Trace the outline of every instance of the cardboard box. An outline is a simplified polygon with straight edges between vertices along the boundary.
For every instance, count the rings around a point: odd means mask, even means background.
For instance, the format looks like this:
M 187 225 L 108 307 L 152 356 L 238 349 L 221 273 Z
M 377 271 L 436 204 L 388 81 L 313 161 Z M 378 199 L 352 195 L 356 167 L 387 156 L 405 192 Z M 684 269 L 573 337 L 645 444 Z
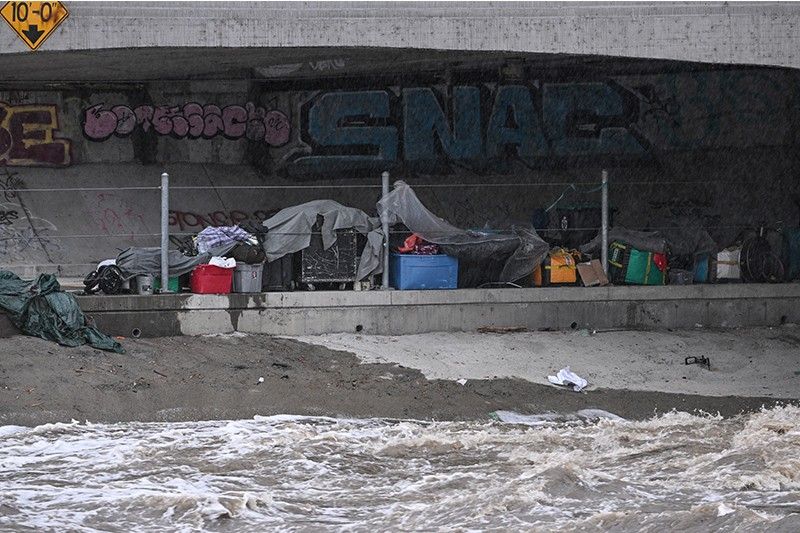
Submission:
M 608 278 L 602 267 L 600 260 L 594 259 L 589 262 L 579 263 L 577 265 L 578 272 L 584 286 L 588 287 L 595 286 L 605 286 L 609 284 Z

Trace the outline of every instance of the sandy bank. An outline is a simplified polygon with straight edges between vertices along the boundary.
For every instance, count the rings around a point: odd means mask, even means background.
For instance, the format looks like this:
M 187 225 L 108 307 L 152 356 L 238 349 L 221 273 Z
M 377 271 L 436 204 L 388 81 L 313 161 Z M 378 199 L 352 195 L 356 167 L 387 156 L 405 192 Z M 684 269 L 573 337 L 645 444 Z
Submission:
M 411 360 L 388 347 L 405 341 L 385 341 L 384 362 L 364 363 L 353 354 L 295 340 L 257 336 L 179 337 L 123 341 L 127 354 L 112 354 L 85 347 L 70 350 L 35 338 L 19 336 L 0 340 L 0 424 L 34 425 L 54 421 L 163 421 L 248 418 L 255 415 L 286 414 L 431 419 L 483 419 L 496 410 L 514 410 L 525 413 L 569 412 L 596 407 L 628 418 L 643 418 L 672 409 L 718 411 L 725 416 L 771 404 L 779 397 L 796 398 L 783 388 L 765 389 L 761 395 L 710 396 L 604 387 L 580 394 L 542 384 L 543 375 L 533 366 L 527 375 L 536 377 L 537 383 L 515 378 L 471 379 L 464 385 L 450 379 L 437 379 L 409 366 Z M 506 354 L 511 337 L 488 335 L 485 341 L 498 347 L 488 354 Z M 418 359 L 426 353 L 431 357 L 446 345 L 430 345 L 412 352 Z M 464 353 L 464 369 L 474 365 L 480 350 Z M 478 377 L 476 371 L 441 374 L 450 377 Z M 361 338 L 359 342 L 380 343 L 381 339 Z M 598 387 L 603 381 L 590 374 L 589 379 Z M 800 363 L 796 356 L 787 373 Z M 606 337 L 588 337 L 598 343 Z
M 783 327 L 716 330 L 699 329 L 676 331 L 610 331 L 606 332 L 570 331 L 495 334 L 477 333 L 435 333 L 401 336 L 369 336 L 353 334 L 340 334 L 300 337 L 296 340 L 354 353 L 365 363 L 397 363 L 420 370 L 429 379 L 467 379 L 518 378 L 537 383 L 547 383 L 546 376 L 566 366 L 591 382 L 589 387 L 717 396 L 797 397 L 800 392 L 800 327 L 788 325 Z M 701 366 L 684 364 L 686 356 L 705 356 L 711 359 L 711 371 Z

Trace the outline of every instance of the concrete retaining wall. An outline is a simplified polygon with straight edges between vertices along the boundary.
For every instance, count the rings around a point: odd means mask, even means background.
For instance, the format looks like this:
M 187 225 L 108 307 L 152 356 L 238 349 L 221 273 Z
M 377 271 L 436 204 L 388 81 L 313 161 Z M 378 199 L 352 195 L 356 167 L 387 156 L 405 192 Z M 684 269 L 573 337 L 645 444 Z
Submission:
M 778 325 L 784 323 L 800 323 L 800 284 L 768 285 L 720 285 L 649 287 L 486 289 L 447 291 L 294 292 L 245 295 L 90 296 L 78 298 L 83 309 L 103 331 L 116 335 L 130 336 L 135 327 L 145 336 L 192 335 L 234 332 L 298 335 L 346 332 L 392 335 L 440 331 L 471 331 L 483 326 L 523 326 L 529 329 L 691 328 L 699 324 L 705 327 L 738 327 Z

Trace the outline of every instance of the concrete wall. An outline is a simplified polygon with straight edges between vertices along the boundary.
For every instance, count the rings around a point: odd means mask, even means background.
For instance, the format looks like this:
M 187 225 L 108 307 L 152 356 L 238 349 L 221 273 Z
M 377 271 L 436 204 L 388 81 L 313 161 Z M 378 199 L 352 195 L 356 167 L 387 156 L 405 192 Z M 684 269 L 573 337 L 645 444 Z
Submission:
M 130 187 L 156 187 L 162 169 L 171 172 L 173 185 L 203 189 L 173 189 L 171 200 L 173 232 L 196 232 L 204 226 L 263 219 L 270 210 L 327 197 L 374 212 L 380 171 L 386 169 L 417 187 L 421 199 L 438 214 L 462 226 L 503 226 L 515 221 L 529 223 L 533 209 L 553 203 L 568 183 L 597 182 L 601 167 L 610 169 L 616 223 L 639 228 L 664 226 L 677 214 L 692 215 L 725 245 L 744 227 L 771 224 L 798 225 L 800 217 L 792 196 L 798 192 L 798 71 L 786 69 L 631 62 L 613 58 L 517 57 L 465 68 L 454 59 L 424 72 L 400 62 L 391 71 L 341 72 L 335 60 L 311 78 L 264 81 L 245 74 L 231 80 L 210 80 L 72 84 L 57 90 L 40 83 L 0 92 L 0 208 L 0 265 L 77 265 L 77 272 L 129 245 L 155 245 L 158 241 L 158 190 Z M 568 196 L 565 203 L 598 201 L 598 193 Z M 249 186 L 288 186 L 254 190 Z
M 796 5 L 776 3 L 664 3 L 646 2 L 624 3 L 422 3 L 342 2 L 320 3 L 182 2 L 171 4 L 148 2 L 129 4 L 113 2 L 68 2 L 70 16 L 43 46 L 43 50 L 90 50 L 141 47 L 371 47 L 470 50 L 507 50 L 544 53 L 561 53 L 660 58 L 694 61 L 800 66 L 800 11 Z M 25 51 L 25 47 L 9 30 L 0 34 L 0 49 L 8 53 Z
M 483 326 L 522 326 L 532 330 L 547 329 L 668 328 L 777 326 L 786 323 L 800 323 L 799 285 L 720 285 L 661 287 L 560 288 L 439 291 L 308 292 L 224 295 L 112 296 L 78 297 L 82 310 L 92 317 L 102 331 L 115 335 L 130 336 L 136 327 L 143 336 L 189 335 L 240 332 L 282 335 L 300 335 L 345 332 L 362 332 L 366 334 L 396 335 L 438 331 L 472 331 Z M 13 333 L 0 314 L 0 336 Z

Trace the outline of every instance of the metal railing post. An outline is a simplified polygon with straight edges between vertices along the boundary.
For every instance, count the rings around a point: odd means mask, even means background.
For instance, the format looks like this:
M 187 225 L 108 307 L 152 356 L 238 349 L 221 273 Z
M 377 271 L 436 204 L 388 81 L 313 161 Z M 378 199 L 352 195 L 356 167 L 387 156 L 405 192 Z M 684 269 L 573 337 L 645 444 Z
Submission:
M 388 214 L 384 211 L 381 217 L 382 228 L 384 236 L 383 247 L 383 261 L 382 284 L 382 289 L 389 289 L 389 258 L 390 254 L 389 243 L 389 223 Z M 386 197 L 389 193 L 389 183 L 390 175 L 388 171 L 384 171 L 382 174 L 382 199 Z
M 161 176 L 161 273 L 161 292 L 165 293 L 169 292 L 169 268 L 168 257 L 169 237 L 168 233 L 169 229 L 169 175 L 165 171 Z
M 602 267 L 605 273 L 608 274 L 608 240 L 609 220 L 608 197 L 608 171 L 604 169 L 602 171 L 602 204 L 601 211 L 602 215 L 601 240 L 601 259 Z

